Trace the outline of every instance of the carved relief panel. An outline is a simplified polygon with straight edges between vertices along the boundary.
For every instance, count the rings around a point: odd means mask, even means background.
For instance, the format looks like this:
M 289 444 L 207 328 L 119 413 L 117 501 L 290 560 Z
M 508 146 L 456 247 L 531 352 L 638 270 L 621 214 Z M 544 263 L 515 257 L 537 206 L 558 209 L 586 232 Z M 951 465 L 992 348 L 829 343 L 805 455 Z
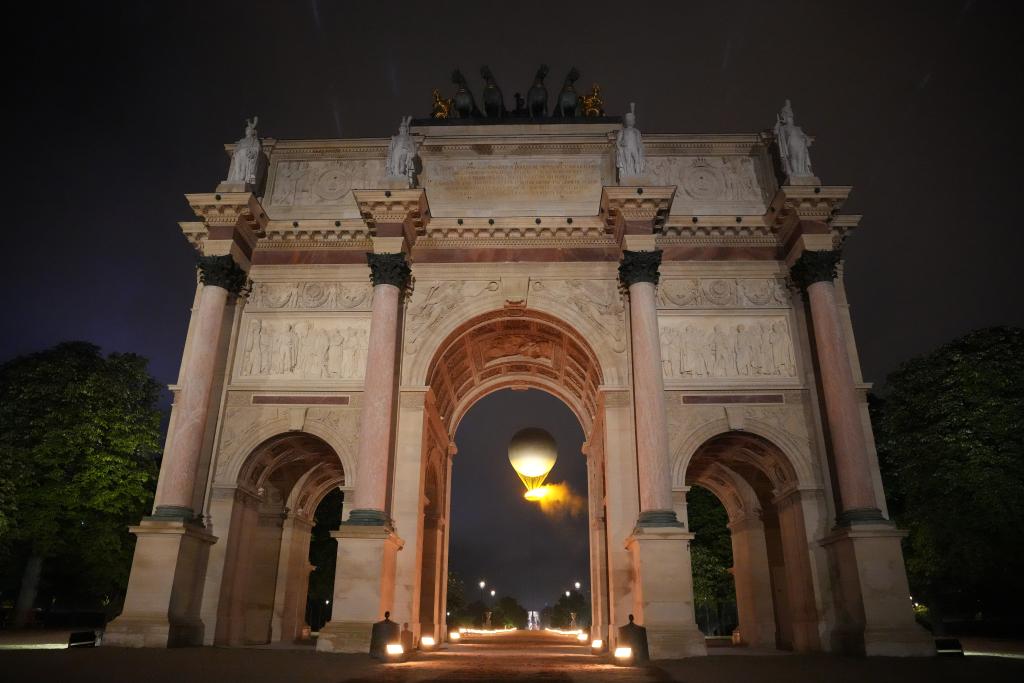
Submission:
M 614 351 L 620 353 L 625 351 L 627 338 L 625 319 L 625 306 L 616 282 L 611 280 L 547 280 L 531 282 L 530 305 L 557 314 L 564 312 L 566 306 L 594 328 L 600 335 L 600 340 L 592 339 L 591 344 L 608 343 Z
M 307 310 L 328 311 L 369 310 L 372 302 L 372 286 L 367 282 L 257 282 L 253 284 L 246 306 L 248 310 Z
M 496 280 L 491 281 L 430 281 L 418 282 L 407 307 L 405 335 L 405 353 L 417 353 L 423 340 L 436 330 L 463 304 L 468 300 L 482 298 L 493 298 L 497 306 L 500 283 Z
M 655 178 L 655 182 L 660 185 L 675 185 L 679 189 L 673 206 L 673 213 L 691 213 L 714 212 L 727 206 L 740 213 L 759 213 L 765 209 L 765 193 L 759 180 L 755 159 L 748 156 L 731 155 L 727 156 L 652 156 L 647 158 L 647 173 Z
M 661 340 L 663 373 L 666 380 L 691 381 L 705 381 L 723 379 L 756 380 L 791 380 L 797 377 L 794 349 L 788 322 L 784 316 L 724 316 L 678 316 L 662 317 L 659 321 Z
M 279 207 L 337 205 L 349 198 L 353 189 L 370 189 L 380 186 L 384 173 L 385 159 L 349 159 L 313 160 L 282 160 L 275 164 L 272 185 L 268 190 L 269 207 Z
M 664 278 L 658 286 L 658 307 L 664 309 L 750 308 L 788 308 L 791 304 L 791 296 L 784 280 L 777 278 L 696 278 L 672 279 Z
M 235 381 L 258 380 L 338 380 L 361 381 L 364 376 L 369 332 L 369 317 L 331 317 L 253 316 L 247 315 L 244 321 L 236 358 Z

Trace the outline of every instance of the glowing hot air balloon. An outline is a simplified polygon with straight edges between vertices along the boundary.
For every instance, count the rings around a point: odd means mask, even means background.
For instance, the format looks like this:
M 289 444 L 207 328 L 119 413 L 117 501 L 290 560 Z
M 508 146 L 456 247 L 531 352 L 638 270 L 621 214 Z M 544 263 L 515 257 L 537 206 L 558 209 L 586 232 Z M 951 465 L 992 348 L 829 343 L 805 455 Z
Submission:
M 539 500 L 545 496 L 548 490 L 542 485 L 557 459 L 557 448 L 553 437 L 544 430 L 536 428 L 527 428 L 519 431 L 512 438 L 509 445 L 509 460 L 513 468 L 524 484 L 527 490 L 524 496 L 527 500 Z

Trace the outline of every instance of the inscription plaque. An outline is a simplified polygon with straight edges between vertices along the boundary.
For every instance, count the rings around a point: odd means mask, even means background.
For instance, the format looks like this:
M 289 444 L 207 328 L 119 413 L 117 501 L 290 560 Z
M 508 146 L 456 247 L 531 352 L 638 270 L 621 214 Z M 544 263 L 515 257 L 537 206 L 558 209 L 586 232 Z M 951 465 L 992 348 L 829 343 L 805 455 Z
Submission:
M 601 198 L 603 157 L 577 158 L 567 159 L 448 159 L 425 159 L 421 182 L 428 192 L 434 215 L 501 216 L 551 214 L 593 213 Z

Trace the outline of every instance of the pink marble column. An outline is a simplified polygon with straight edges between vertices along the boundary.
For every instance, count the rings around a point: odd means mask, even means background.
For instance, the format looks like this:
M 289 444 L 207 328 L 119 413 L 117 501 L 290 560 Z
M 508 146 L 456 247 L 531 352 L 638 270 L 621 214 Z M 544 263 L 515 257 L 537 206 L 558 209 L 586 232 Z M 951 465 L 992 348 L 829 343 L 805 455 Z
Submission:
M 383 526 L 390 525 L 385 508 L 392 426 L 394 419 L 394 398 L 397 357 L 397 336 L 400 296 L 408 281 L 410 270 L 402 253 L 367 254 L 374 286 L 372 308 L 357 458 L 357 483 L 348 524 Z
M 167 439 L 157 496 L 155 516 L 191 519 L 194 513 L 192 506 L 196 474 L 206 426 L 226 304 L 229 293 L 238 294 L 245 282 L 246 276 L 230 256 L 210 256 L 199 258 L 200 277 L 203 283 L 191 337 L 190 346 L 181 380 L 181 387 L 175 401 L 173 427 Z
M 672 505 L 667 418 L 665 406 L 660 343 L 655 294 L 661 257 L 661 250 L 651 251 L 624 251 L 619 270 L 620 279 L 629 290 L 632 351 L 633 381 L 640 502 L 639 526 L 677 526 L 678 522 Z
M 794 281 L 804 289 L 809 303 L 816 352 L 834 458 L 834 464 L 841 502 L 840 523 L 879 521 L 883 520 L 875 494 L 860 407 L 855 386 L 846 338 L 843 332 L 834 283 L 840 254 L 838 250 L 828 251 L 805 251 L 793 267 L 791 273 Z

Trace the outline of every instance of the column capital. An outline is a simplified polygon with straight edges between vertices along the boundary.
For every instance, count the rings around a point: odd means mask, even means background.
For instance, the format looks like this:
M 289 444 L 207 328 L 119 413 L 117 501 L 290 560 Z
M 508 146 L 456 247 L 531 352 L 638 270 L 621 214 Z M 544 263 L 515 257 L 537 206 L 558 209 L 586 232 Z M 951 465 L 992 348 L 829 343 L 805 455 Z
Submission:
M 376 189 L 374 190 L 354 190 L 353 194 L 360 213 L 372 236 L 379 237 L 404 237 L 411 248 L 417 236 L 423 232 L 430 219 L 430 211 L 425 191 L 421 189 Z
M 371 280 L 374 286 L 382 284 L 386 284 L 395 286 L 402 290 L 407 286 L 411 275 L 411 270 L 408 264 L 404 253 L 400 252 L 392 253 L 373 253 L 367 252 L 367 259 L 371 272 Z
M 201 282 L 206 286 L 215 286 L 223 288 L 233 295 L 238 295 L 246 285 L 247 273 L 238 265 L 230 254 L 217 256 L 205 256 L 201 255 L 197 257 L 197 266 Z
M 630 187 L 608 186 L 602 189 L 600 209 L 608 232 L 620 243 L 624 234 L 653 234 L 658 231 L 670 211 L 675 192 L 676 186 Z
M 662 250 L 646 251 L 632 251 L 624 250 L 618 271 L 620 281 L 627 288 L 635 283 L 648 282 L 657 285 L 660 278 L 659 268 L 661 263 Z
M 841 250 L 837 248 L 830 250 L 805 250 L 790 268 L 790 275 L 795 284 L 803 290 L 817 282 L 832 282 L 837 276 L 837 265 L 841 258 Z

